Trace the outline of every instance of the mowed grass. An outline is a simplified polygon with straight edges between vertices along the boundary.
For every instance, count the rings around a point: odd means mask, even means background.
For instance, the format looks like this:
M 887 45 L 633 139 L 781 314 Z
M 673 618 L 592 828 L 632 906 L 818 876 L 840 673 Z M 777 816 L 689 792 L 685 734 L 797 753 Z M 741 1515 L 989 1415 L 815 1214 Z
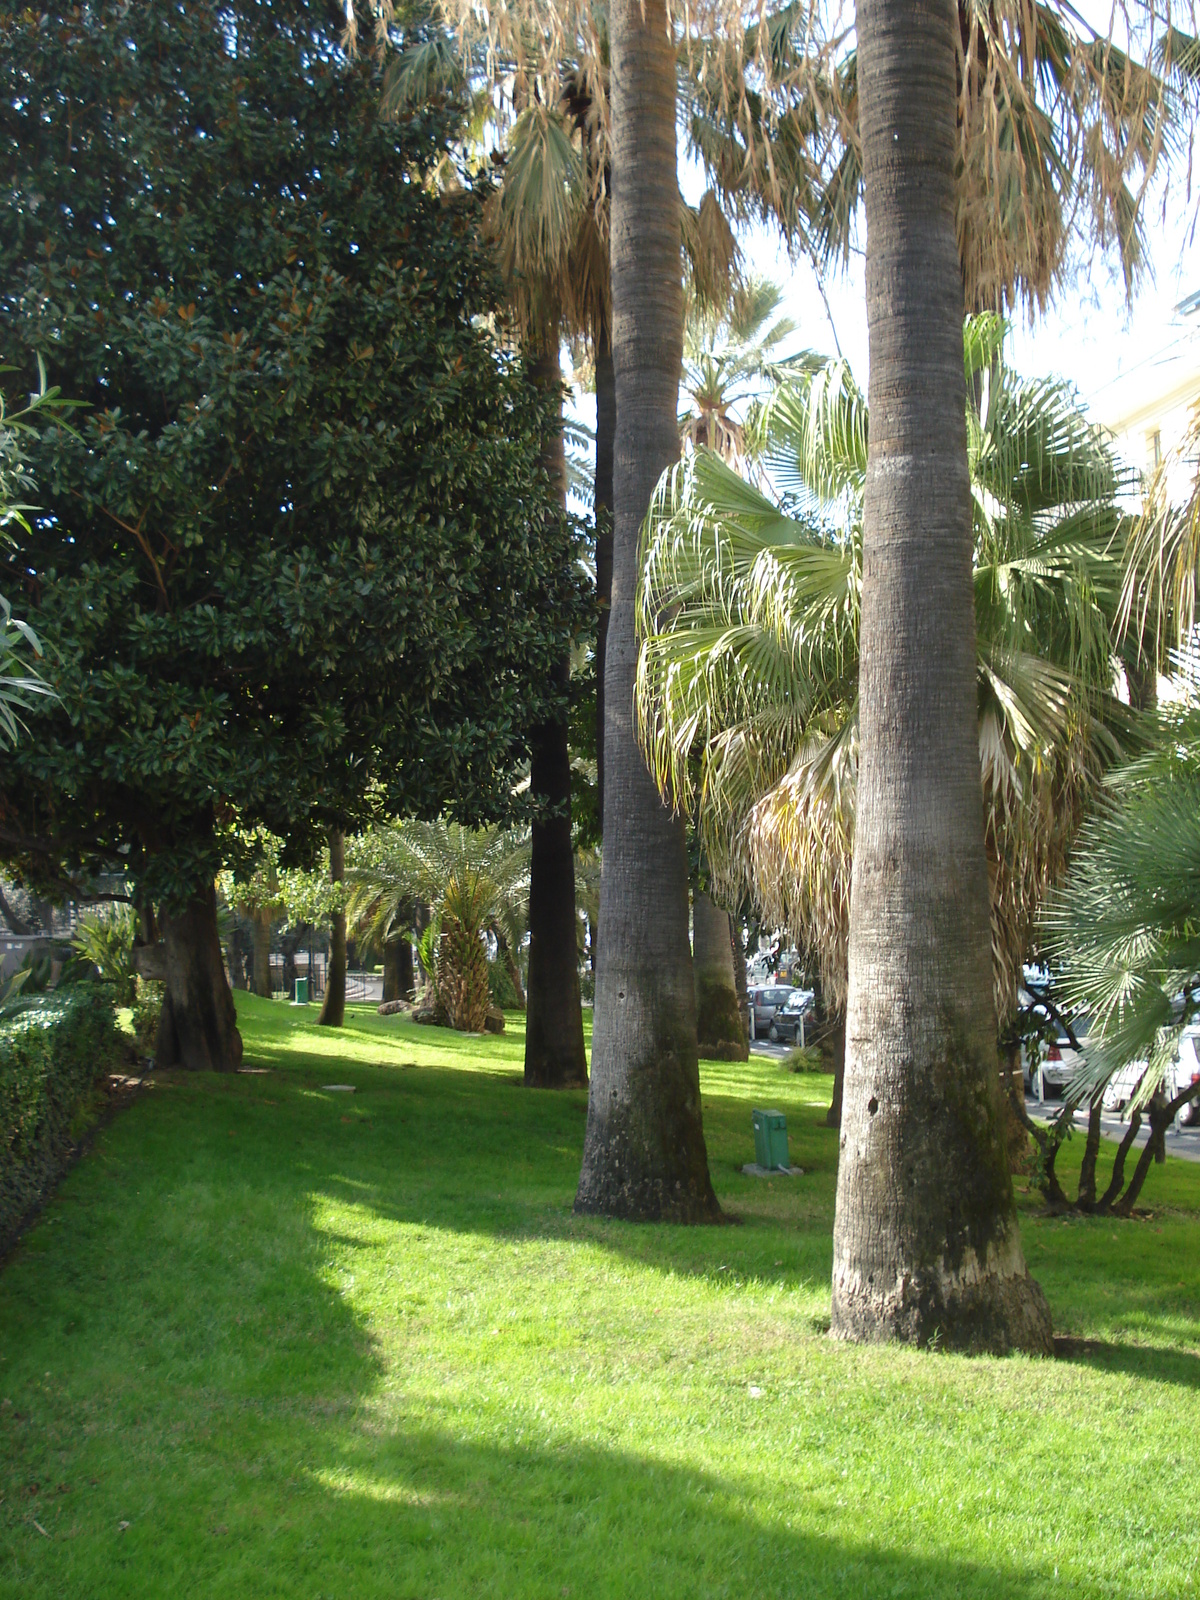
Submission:
M 354 1010 L 343 1032 L 316 1029 L 314 1013 L 238 996 L 251 1074 L 220 1078 L 167 1074 L 105 1130 L 0 1274 L 0 1595 L 26 1597 L 297 1596 L 312 1600 L 600 1597 L 1188 1596 L 1200 1589 L 1195 1422 L 1200 1381 L 1200 1169 L 1175 1162 L 1153 1169 L 1143 1198 L 1154 1217 L 1127 1223 L 1043 1220 L 1024 1196 L 1026 1250 L 1051 1299 L 1057 1330 L 1096 1342 L 1067 1360 L 985 1359 L 839 1346 L 826 1336 L 837 1135 L 821 1125 L 829 1079 L 785 1074 L 773 1062 L 704 1066 L 704 1111 L 714 1183 L 736 1226 L 695 1230 L 577 1220 L 571 1212 L 585 1122 L 585 1095 L 525 1091 L 519 1018 L 501 1040 L 467 1039 Z M 784 1108 L 802 1179 L 749 1180 L 752 1105 Z

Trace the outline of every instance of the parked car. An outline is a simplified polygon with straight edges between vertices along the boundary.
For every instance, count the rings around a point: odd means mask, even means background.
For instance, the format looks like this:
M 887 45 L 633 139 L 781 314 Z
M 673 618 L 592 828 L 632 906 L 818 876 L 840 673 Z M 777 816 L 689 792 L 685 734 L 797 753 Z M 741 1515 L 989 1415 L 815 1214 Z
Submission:
M 1023 1075 L 1029 1092 L 1040 1099 L 1061 1095 L 1084 1060 L 1082 1050 L 1075 1047 L 1065 1025 L 1056 1018 L 1051 1018 L 1052 1030 L 1049 1039 L 1041 1051 L 1030 1051 L 1023 1042 L 1021 1051 Z M 1071 1030 L 1076 1040 L 1082 1045 L 1091 1026 L 1091 1017 L 1080 1016 L 1071 1019 Z
M 803 1030 L 810 1026 L 815 1016 L 814 992 L 797 988 L 792 990 L 784 1004 L 776 1009 L 769 1023 L 767 1037 L 773 1042 L 801 1043 Z
M 1200 1025 L 1189 1025 L 1183 1029 L 1179 1040 L 1178 1057 L 1175 1068 L 1174 1094 L 1177 1095 L 1200 1080 Z M 1192 1125 L 1200 1123 L 1200 1101 L 1194 1100 L 1180 1111 L 1178 1119 L 1181 1124 Z
M 789 996 L 794 992 L 791 986 L 776 985 L 751 988 L 748 993 L 749 1006 L 752 1026 L 751 1035 L 756 1038 L 768 1037 L 771 1023 L 776 1011 L 785 1004 Z

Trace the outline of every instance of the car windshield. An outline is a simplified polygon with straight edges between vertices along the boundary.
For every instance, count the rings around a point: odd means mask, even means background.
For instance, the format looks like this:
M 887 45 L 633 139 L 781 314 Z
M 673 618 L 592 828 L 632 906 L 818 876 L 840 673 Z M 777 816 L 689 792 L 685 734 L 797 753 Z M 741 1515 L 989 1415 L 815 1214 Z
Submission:
M 786 1001 L 791 991 L 783 988 L 773 988 L 763 991 L 763 1002 L 771 1005 L 780 1006 Z
M 794 991 L 788 998 L 785 1008 L 791 1010 L 801 1010 L 808 1004 L 810 997 L 805 991 Z

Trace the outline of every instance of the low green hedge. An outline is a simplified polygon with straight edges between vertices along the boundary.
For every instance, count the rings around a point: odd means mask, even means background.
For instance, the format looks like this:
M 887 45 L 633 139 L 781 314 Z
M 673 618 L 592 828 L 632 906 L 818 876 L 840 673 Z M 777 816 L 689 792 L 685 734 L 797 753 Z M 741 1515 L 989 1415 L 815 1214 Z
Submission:
M 0 1011 L 0 1252 L 10 1247 L 26 1217 L 40 1204 L 62 1172 L 94 1108 L 97 1082 L 119 1061 L 119 1039 L 111 986 L 87 984 L 19 1000 Z

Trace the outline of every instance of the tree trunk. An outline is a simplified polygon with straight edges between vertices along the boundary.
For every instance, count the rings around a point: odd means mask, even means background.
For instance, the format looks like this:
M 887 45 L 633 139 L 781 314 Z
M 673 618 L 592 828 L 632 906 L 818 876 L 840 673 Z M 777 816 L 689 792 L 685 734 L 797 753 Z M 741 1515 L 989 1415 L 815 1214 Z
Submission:
M 272 918 L 269 907 L 256 908 L 252 914 L 253 930 L 253 990 L 256 995 L 267 998 L 271 996 L 270 971 L 270 953 Z
M 334 914 L 331 925 L 330 951 L 322 1009 L 318 1018 L 319 1025 L 338 1027 L 344 1024 L 345 1006 L 347 955 L 346 934 L 346 916 L 343 908 Z M 344 835 L 339 831 L 331 831 L 330 836 L 330 879 L 335 885 L 344 880 Z
M 831 1059 L 834 1080 L 831 1104 L 827 1110 L 825 1120 L 827 1126 L 840 1128 L 841 1124 L 844 1093 L 846 1058 L 846 1019 L 844 1014 L 837 1014 L 831 1021 L 822 1042 L 824 1048 Z
M 166 983 L 155 1048 L 155 1065 L 160 1068 L 178 1067 L 203 1071 L 234 1071 L 241 1062 L 243 1048 L 230 987 L 225 973 L 217 923 L 215 890 L 209 885 L 181 913 L 160 912 L 159 925 L 165 947 Z
M 749 1002 L 746 958 L 740 934 L 735 925 L 735 919 L 730 915 L 730 943 L 738 1005 L 744 1034 L 747 1028 Z
M 601 834 L 603 830 L 605 697 L 605 660 L 612 592 L 613 562 L 613 457 L 616 420 L 616 392 L 610 329 L 605 323 L 596 341 L 596 398 L 597 402 L 595 492 L 597 623 L 596 662 L 596 746 L 598 805 Z
M 519 968 L 514 954 L 503 934 L 498 932 L 497 937 L 499 957 L 503 962 L 511 984 L 515 992 L 519 1009 L 526 1010 L 527 1000 Z
M 697 891 L 693 898 L 693 958 L 699 1054 L 706 1059 L 743 1061 L 748 1059 L 748 1043 L 744 1013 L 738 1001 L 729 918 L 705 893 Z
M 385 1003 L 412 1000 L 414 990 L 414 976 L 412 944 L 407 932 L 387 938 L 384 943 L 383 954 L 383 999 Z
M 657 478 L 679 453 L 676 417 L 682 354 L 682 302 L 675 125 L 675 57 L 661 0 L 617 0 L 610 12 L 613 140 L 611 238 L 613 349 L 617 407 L 615 448 L 613 586 L 605 659 L 604 844 L 600 907 L 600 943 L 591 1085 L 577 1211 L 643 1219 L 707 1222 L 721 1216 L 710 1180 L 701 1117 L 694 995 L 688 932 L 688 863 L 684 826 L 662 803 L 634 737 L 632 710 L 637 651 L 634 617 L 639 531 Z
M 531 831 L 529 906 L 530 942 L 526 997 L 525 1085 L 541 1087 L 579 1087 L 588 1083 L 578 966 L 574 864 L 571 830 L 571 775 L 565 703 L 562 715 L 539 725 L 532 736 L 530 791 L 535 808 Z M 534 366 L 535 383 L 561 399 L 561 375 L 557 348 L 539 357 Z M 560 426 L 548 446 L 545 461 L 552 478 L 557 480 L 565 509 L 566 475 Z M 566 700 L 570 677 L 569 660 L 565 655 L 555 669 L 553 686 Z
M 978 744 L 970 492 L 966 452 L 962 285 L 955 226 L 957 12 L 952 0 L 857 0 L 857 37 L 867 239 L 870 434 L 865 494 L 860 665 L 860 767 L 852 886 L 846 1068 L 834 1238 L 833 1335 L 859 1341 L 897 1340 L 965 1349 L 1051 1351 L 1051 1326 L 1047 1303 L 1024 1263 L 1006 1154 L 998 1065 Z
M 1094 1211 L 1096 1200 L 1096 1171 L 1101 1138 L 1102 1099 L 1098 1096 L 1089 1110 L 1089 1121 L 1078 1186 L 1076 1203 L 1079 1209 L 1086 1211 Z

